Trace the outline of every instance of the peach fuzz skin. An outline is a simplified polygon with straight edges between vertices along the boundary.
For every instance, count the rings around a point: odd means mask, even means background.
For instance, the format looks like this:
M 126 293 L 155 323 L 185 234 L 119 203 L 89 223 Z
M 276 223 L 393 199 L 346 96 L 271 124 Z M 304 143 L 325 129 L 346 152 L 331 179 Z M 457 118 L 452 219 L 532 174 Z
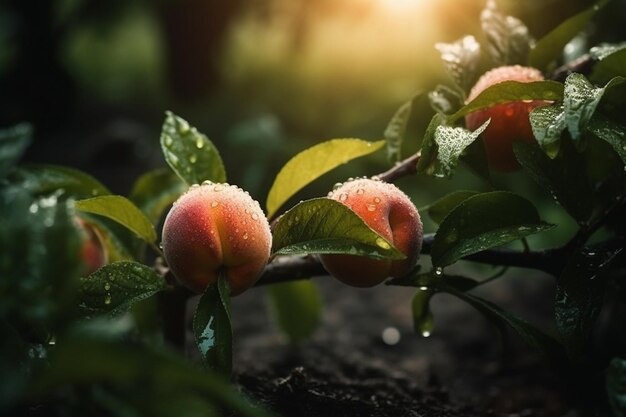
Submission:
M 417 261 L 423 238 L 423 229 L 419 213 L 407 195 L 395 186 L 385 182 L 368 179 L 358 179 L 345 183 L 331 193 L 330 198 L 340 202 L 350 208 L 363 219 L 365 223 L 395 246 L 400 251 L 407 256 L 403 260 L 378 260 L 356 255 L 324 255 L 320 256 L 321 261 L 326 270 L 337 279 L 349 285 L 357 287 L 369 287 L 379 284 L 389 277 L 398 277 L 406 274 L 413 268 Z
M 216 282 L 220 270 L 225 270 L 233 297 L 239 294 L 254 284 L 262 272 L 269 258 L 272 240 L 269 224 L 258 203 L 238 187 L 226 184 L 204 184 L 192 187 L 178 199 L 169 212 L 164 223 L 162 235 L 163 250 L 166 261 L 174 275 L 183 285 L 198 293 L 204 292 L 207 286 Z
M 551 102 L 540 100 L 520 101 L 499 104 L 492 107 L 468 114 L 465 119 L 467 128 L 473 131 L 491 118 L 490 124 L 481 135 L 489 166 L 496 171 L 505 172 L 515 171 L 520 167 L 513 152 L 513 142 L 518 141 L 534 144 L 535 140 L 529 120 L 530 112 L 537 107 L 549 104 Z M 516 65 L 499 67 L 489 71 L 482 75 L 470 92 L 467 102 L 471 101 L 487 88 L 495 84 L 506 81 L 530 82 L 543 80 L 544 78 L 540 71 L 534 68 Z

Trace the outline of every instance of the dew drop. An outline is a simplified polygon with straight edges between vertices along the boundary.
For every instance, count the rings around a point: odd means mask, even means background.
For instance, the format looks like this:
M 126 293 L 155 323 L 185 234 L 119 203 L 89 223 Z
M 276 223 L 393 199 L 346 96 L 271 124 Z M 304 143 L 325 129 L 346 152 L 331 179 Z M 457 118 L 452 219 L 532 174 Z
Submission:
M 339 197 L 339 201 L 343 202 L 347 200 L 348 199 L 348 195 L 344 193 L 341 193 Z
M 220 204 L 217 201 L 213 201 L 211 204 L 212 209 L 213 208 L 215 208 Z
M 375 211 L 376 209 L 376 205 L 374 204 L 368 204 L 367 206 L 367 210 L 371 212 Z
M 443 268 L 439 267 L 437 267 L 434 272 L 436 276 L 442 276 L 443 274 Z
M 111 286 L 109 282 L 106 282 L 104 286 L 105 291 L 109 291 L 111 288 Z
M 216 185 L 213 189 L 213 191 L 218 192 L 222 191 L 223 189 L 224 188 L 220 185 Z
M 333 190 L 337 190 L 339 188 L 344 184 L 340 182 L 338 182 L 334 184 L 333 189 Z
M 379 197 L 375 197 L 374 200 L 375 203 L 377 204 L 381 202 L 381 199 Z
M 202 185 L 207 186 L 212 185 L 213 183 L 213 182 L 209 180 L 206 180 L 202 182 Z
M 173 144 L 173 140 L 170 136 L 166 136 L 165 139 L 165 145 L 169 147 L 170 146 Z
M 190 163 L 195 164 L 197 161 L 197 156 L 196 154 L 192 154 L 191 156 L 190 154 L 189 161 Z
M 376 244 L 380 247 L 384 249 L 389 249 L 391 248 L 390 244 L 383 239 L 379 237 L 377 238 L 376 239 Z
M 258 220 L 259 218 L 258 214 L 254 213 L 253 214 L 252 212 L 251 217 L 254 220 Z
M 204 146 L 204 142 L 201 137 L 198 137 L 196 140 L 195 144 L 198 149 L 202 149 Z
M 427 330 L 425 330 L 421 332 L 422 336 L 426 338 L 430 337 L 431 336 L 431 332 Z
M 243 236 L 242 236 L 244 240 L 247 240 L 248 238 L 248 234 L 246 233 L 244 233 Z
M 428 290 L 428 287 L 424 286 L 420 286 L 419 288 L 421 291 L 425 291 Z
M 356 194 L 361 195 L 363 195 L 365 193 L 364 189 L 360 188 L 358 190 L 357 188 Z
M 199 184 L 192 184 L 190 187 L 190 189 L 195 189 L 199 188 Z
M 112 300 L 111 295 L 109 294 L 107 294 L 104 300 L 104 304 L 107 305 L 111 304 Z

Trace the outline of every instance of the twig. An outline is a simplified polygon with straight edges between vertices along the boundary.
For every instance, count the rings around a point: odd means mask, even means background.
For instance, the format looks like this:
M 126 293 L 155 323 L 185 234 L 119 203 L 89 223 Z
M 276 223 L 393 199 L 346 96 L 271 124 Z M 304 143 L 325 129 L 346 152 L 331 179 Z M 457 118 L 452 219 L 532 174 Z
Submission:
M 417 173 L 417 164 L 421 156 L 421 152 L 418 152 L 411 156 L 396 164 L 390 169 L 380 174 L 374 176 L 373 179 L 378 179 L 390 183 L 404 176 L 413 175 Z
M 548 74 L 547 78 L 551 80 L 558 81 L 563 81 L 571 74 L 575 72 L 578 73 L 586 74 L 590 73 L 592 69 L 596 62 L 590 54 L 584 54 L 578 58 L 567 63 L 557 68 L 549 74 Z
M 625 196 L 620 195 L 602 211 L 595 216 L 587 223 L 583 225 L 564 247 L 565 250 L 573 250 L 585 244 L 589 238 L 605 224 L 607 220 L 618 213 L 621 208 L 623 208 L 626 202 Z

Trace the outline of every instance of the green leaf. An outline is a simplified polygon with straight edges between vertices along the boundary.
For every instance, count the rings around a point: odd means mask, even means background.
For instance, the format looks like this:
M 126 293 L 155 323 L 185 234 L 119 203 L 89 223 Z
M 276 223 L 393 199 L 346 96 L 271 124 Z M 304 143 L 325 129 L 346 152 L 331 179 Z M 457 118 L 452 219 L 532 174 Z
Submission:
M 410 118 L 413 106 L 413 100 L 410 100 L 405 103 L 397 110 L 384 131 L 384 136 L 386 140 L 388 159 L 392 162 L 397 162 L 401 160 L 401 152 L 402 144 L 404 141 L 408 122 Z
M 163 153 L 167 163 L 179 177 L 189 185 L 199 184 L 207 180 L 218 183 L 226 182 L 226 172 L 221 158 L 217 149 L 207 136 L 199 132 L 185 120 L 168 111 L 162 129 L 160 141 Z
M 540 100 L 559 101 L 563 99 L 564 85 L 555 81 L 545 80 L 525 83 L 516 81 L 506 81 L 490 86 L 482 92 L 474 99 L 448 118 L 448 122 L 454 122 L 468 114 L 497 104 L 514 101 L 531 100 Z
M 613 121 L 597 113 L 596 113 L 589 123 L 588 128 L 593 134 L 609 143 L 625 164 L 626 164 L 626 126 Z
M 605 45 L 592 48 L 590 52 L 599 62 L 595 64 L 591 73 L 590 78 L 594 83 L 600 84 L 604 84 L 608 82 L 613 78 L 617 76 L 622 76 L 626 77 L 626 42 L 615 45 Z
M 457 91 L 444 85 L 437 85 L 436 88 L 428 93 L 429 100 L 432 108 L 437 112 L 448 115 L 453 113 L 463 106 L 463 99 Z
M 32 127 L 30 124 L 22 123 L 7 129 L 0 130 L 0 178 L 3 178 L 15 165 L 31 142 L 32 138 Z
M 268 218 L 272 218 L 283 204 L 298 191 L 322 175 L 338 166 L 356 158 L 370 154 L 378 150 L 385 145 L 385 141 L 369 142 L 358 139 L 332 139 L 304 150 L 288 161 L 278 173 L 268 194 L 266 206 L 268 214 Z
M 467 147 L 472 144 L 487 127 L 491 121 L 489 119 L 473 132 L 460 127 L 438 126 L 435 131 L 434 140 L 437 145 L 438 150 L 437 155 L 437 163 L 435 167 L 434 175 L 441 177 L 450 177 L 454 175 L 459 159 Z
M 165 168 L 163 169 L 157 169 L 146 173 L 139 178 L 135 183 L 130 194 L 129 199 L 137 205 L 153 224 L 158 223 L 165 209 L 175 202 L 177 198 L 187 190 L 187 185 L 169 169 Z
M 467 93 L 478 77 L 478 73 L 481 54 L 480 45 L 473 36 L 465 36 L 464 38 L 452 43 L 439 43 L 435 44 L 436 49 L 440 52 L 444 67 L 454 82 L 460 87 L 463 92 Z
M 430 217 L 435 223 L 440 224 L 449 213 L 462 202 L 468 198 L 479 193 L 475 191 L 459 190 L 460 191 L 455 191 L 437 200 L 428 206 L 419 211 L 427 211 Z
M 519 64 L 526 64 L 530 49 L 531 39 L 527 27 L 517 18 L 503 14 L 497 9 L 495 1 L 489 0 L 485 8 L 481 14 L 481 23 L 482 29 L 487 39 L 487 50 L 492 60 L 497 66 Z
M 609 401 L 615 417 L 626 417 L 626 359 L 616 357 L 612 359 L 608 368 L 606 379 L 606 384 Z
M 582 74 L 574 73 L 567 77 L 565 84 L 564 104 L 565 116 L 565 123 L 573 139 L 577 140 L 581 137 L 598 106 L 603 96 L 607 90 L 625 82 L 626 78 L 620 77 L 614 78 L 608 82 L 604 88 L 595 88 Z
M 583 359 L 592 333 L 594 324 L 599 314 L 603 304 L 606 287 L 605 274 L 622 249 L 615 251 L 599 251 L 583 248 L 570 257 L 568 263 L 557 281 L 557 289 L 555 299 L 555 314 L 557 326 L 570 356 L 574 361 Z
M 281 283 L 272 285 L 268 288 L 270 297 L 270 306 L 277 323 L 281 329 L 287 336 L 292 343 L 297 343 L 305 340 L 309 338 L 317 328 L 321 320 L 322 308 L 322 300 L 318 290 L 314 283 L 308 280 L 300 280 L 300 281 Z
M 598 2 L 593 6 L 567 19 L 539 40 L 536 43 L 530 52 L 529 61 L 530 66 L 544 70 L 547 70 L 550 63 L 557 60 L 562 57 L 563 50 L 569 41 L 581 32 L 585 30 L 594 16 L 608 1 L 603 0 Z
M 207 368 L 229 378 L 232 371 L 232 331 L 230 315 L 230 291 L 226 274 L 221 271 L 217 283 L 209 286 L 201 297 L 193 319 L 193 330 L 197 346 Z
M 556 340 L 530 324 L 512 314 L 505 311 L 496 305 L 488 301 L 481 298 L 465 292 L 457 290 L 449 286 L 442 286 L 441 290 L 449 293 L 457 297 L 466 302 L 480 312 L 497 326 L 501 328 L 508 327 L 514 330 L 522 339 L 525 343 L 543 353 L 550 362 L 560 368 L 566 366 L 564 362 L 566 356 L 562 345 Z
M 543 106 L 533 109 L 530 114 L 530 121 L 534 136 L 539 144 L 550 158 L 555 158 L 559 151 L 561 134 L 566 129 L 564 104 L 558 103 L 551 106 Z
M 437 128 L 441 126 L 445 126 L 445 116 L 437 112 L 432 118 L 424 134 L 421 145 L 421 156 L 417 164 L 417 171 L 421 173 L 425 173 L 432 175 L 435 169 L 435 166 L 437 154 L 437 146 L 434 139 Z
M 123 261 L 105 265 L 90 275 L 80 279 L 80 308 L 85 315 L 98 314 L 116 314 L 127 311 L 134 303 L 150 297 L 166 288 L 167 284 L 164 278 L 159 275 L 152 269 L 140 263 Z
M 520 163 L 532 179 L 557 200 L 570 215 L 580 223 L 586 222 L 591 215 L 593 208 L 593 187 L 587 175 L 586 163 L 583 155 L 577 153 L 570 144 L 562 146 L 561 152 L 557 158 L 551 160 L 537 145 L 517 142 L 513 144 L 515 155 Z
M 441 267 L 451 264 L 464 257 L 492 247 L 496 247 L 554 227 L 541 222 L 537 211 L 531 202 L 520 196 L 509 192 L 496 191 L 476 195 L 467 199 L 457 206 L 442 222 L 435 236 L 431 253 L 433 265 Z
M 273 254 L 298 255 L 315 253 L 322 254 L 346 254 L 366 256 L 377 259 L 402 259 L 406 257 L 390 243 L 373 230 L 356 214 L 350 209 L 341 203 L 327 198 L 318 198 L 299 203 L 279 218 L 273 229 Z
M 492 184 L 491 175 L 484 145 L 482 141 L 475 141 L 467 147 L 464 153 L 461 157 L 462 162 L 481 179 L 488 184 Z
M 14 173 L 10 179 L 32 194 L 39 196 L 57 192 L 61 192 L 66 195 L 76 198 L 86 198 L 112 194 L 109 190 L 97 180 L 91 176 L 78 170 L 62 166 L 46 165 L 32 165 L 19 168 Z
M 415 331 L 425 337 L 429 337 L 432 333 L 434 326 L 434 320 L 432 312 L 429 305 L 434 292 L 432 290 L 424 289 L 418 289 L 412 300 L 412 310 L 414 329 Z
M 108 195 L 76 201 L 75 205 L 78 210 L 85 212 L 103 216 L 113 220 L 132 231 L 139 237 L 149 243 L 154 243 L 157 237 L 154 227 L 148 218 L 129 200 L 122 196 Z

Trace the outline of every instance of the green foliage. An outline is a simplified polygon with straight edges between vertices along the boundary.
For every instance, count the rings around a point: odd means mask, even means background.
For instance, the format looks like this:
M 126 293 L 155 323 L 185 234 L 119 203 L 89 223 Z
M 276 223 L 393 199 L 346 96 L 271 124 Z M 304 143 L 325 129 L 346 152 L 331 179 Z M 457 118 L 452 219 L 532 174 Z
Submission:
M 519 64 L 526 64 L 530 50 L 531 40 L 527 27 L 518 19 L 514 17 L 505 15 L 498 10 L 495 1 L 489 0 L 485 8 L 481 14 L 481 25 L 487 41 L 486 48 L 493 63 L 497 66 Z
M 473 36 L 465 36 L 464 38 L 452 43 L 438 43 L 434 46 L 439 50 L 444 67 L 449 75 L 463 93 L 468 92 L 471 87 L 479 76 L 478 72 L 479 68 L 481 53 L 480 45 Z
M 75 198 L 88 198 L 98 196 L 112 194 L 109 190 L 97 180 L 91 176 L 78 170 L 67 167 L 48 165 L 31 165 L 29 166 L 17 168 L 15 172 L 11 175 L 12 182 L 26 190 L 33 195 L 44 195 L 52 193 L 61 193 L 64 195 Z
M 0 130 L 0 178 L 4 178 L 7 173 L 13 168 L 28 146 L 30 144 L 32 136 L 32 127 L 28 124 L 20 124 L 8 129 Z
M 406 257 L 389 242 L 373 230 L 357 215 L 342 203 L 326 198 L 318 198 L 299 203 L 280 217 L 275 224 L 273 231 L 273 253 L 287 255 L 299 255 L 315 253 L 320 254 L 346 254 L 366 256 L 376 259 L 402 259 Z
M 278 173 L 268 194 L 266 206 L 269 218 L 273 217 L 281 206 L 298 191 L 325 173 L 353 159 L 373 153 L 385 145 L 385 141 L 369 142 L 358 139 L 332 139 L 302 151 L 287 162 Z
M 407 127 L 413 108 L 413 100 L 410 100 L 402 105 L 396 112 L 385 129 L 384 134 L 387 146 L 387 153 L 389 161 L 394 162 L 399 162 L 401 158 L 401 149 L 405 138 Z
M 606 382 L 609 400 L 611 406 L 615 417 L 622 417 L 626 416 L 626 359 L 620 358 L 613 358 L 610 364 L 607 373 Z
M 459 127 L 437 126 L 433 139 L 437 146 L 437 161 L 434 167 L 433 175 L 441 177 L 451 177 L 455 173 L 458 161 L 461 156 L 467 147 L 471 145 L 487 127 L 491 121 L 488 120 L 475 131 L 471 131 Z
M 217 284 L 209 285 L 200 299 L 193 318 L 193 331 L 198 349 L 207 368 L 217 373 L 229 378 L 232 371 L 232 331 L 230 317 L 230 291 L 226 274 L 223 270 L 219 274 Z
M 419 211 L 426 211 L 435 223 L 440 224 L 450 212 L 466 199 L 479 193 L 475 191 L 460 190 L 451 193 L 437 200 L 428 206 Z
M 135 183 L 130 194 L 129 199 L 136 204 L 153 224 L 158 224 L 162 214 L 166 208 L 175 202 L 178 197 L 184 193 L 187 188 L 185 183 L 169 169 L 157 169 L 146 173 L 139 178 Z
M 321 297 L 317 288 L 313 282 L 306 280 L 282 283 L 271 285 L 269 289 L 270 307 L 277 323 L 282 332 L 287 336 L 290 342 L 295 343 L 304 341 L 310 337 L 317 328 L 321 320 L 322 308 L 323 306 Z
M 626 77 L 626 43 L 622 43 L 615 45 L 602 45 L 591 49 L 590 52 L 593 57 L 599 61 L 594 67 L 589 78 L 597 84 L 605 84 L 615 77 L 619 76 Z

